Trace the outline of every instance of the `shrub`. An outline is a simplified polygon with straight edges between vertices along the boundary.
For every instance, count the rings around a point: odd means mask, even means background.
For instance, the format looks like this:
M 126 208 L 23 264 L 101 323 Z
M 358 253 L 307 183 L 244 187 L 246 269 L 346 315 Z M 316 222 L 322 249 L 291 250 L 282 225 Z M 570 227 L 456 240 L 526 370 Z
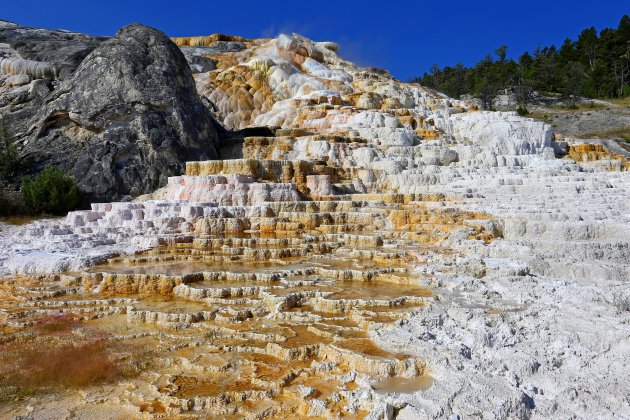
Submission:
M 22 194 L 25 207 L 28 212 L 32 214 L 46 214 L 61 215 L 76 208 L 79 202 L 80 194 L 75 182 L 72 177 L 64 173 L 59 168 L 46 167 L 42 172 L 35 176 L 22 178 Z
M 22 197 L 19 192 L 9 190 L 0 185 L 0 216 L 4 217 L 11 216 L 19 215 L 24 213 L 24 207 Z
M 525 116 L 529 114 L 529 111 L 524 107 L 519 107 L 517 110 L 518 115 L 523 116 Z
M 11 142 L 11 136 L 3 120 L 0 118 L 0 181 L 3 185 L 7 181 L 13 170 L 17 157 L 17 149 Z
M 8 181 L 13 172 L 17 156 L 17 150 L 10 140 L 10 134 L 2 118 L 0 118 L 0 216 L 7 216 L 19 212 L 19 202 L 8 188 Z

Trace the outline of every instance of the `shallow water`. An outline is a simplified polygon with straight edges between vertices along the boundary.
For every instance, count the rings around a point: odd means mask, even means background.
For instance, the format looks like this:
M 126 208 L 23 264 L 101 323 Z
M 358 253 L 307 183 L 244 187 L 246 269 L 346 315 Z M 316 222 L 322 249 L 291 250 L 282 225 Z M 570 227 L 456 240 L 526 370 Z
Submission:
M 327 298 L 336 299 L 387 300 L 405 296 L 428 297 L 432 295 L 432 291 L 425 287 L 409 285 L 374 282 L 338 282 L 337 286 L 344 289 L 342 291 L 335 293 Z
M 281 269 L 296 269 L 305 267 L 299 264 L 290 264 L 286 266 L 279 266 L 276 264 L 264 261 L 258 262 L 243 262 L 239 261 L 229 262 L 218 262 L 210 261 L 206 262 L 196 261 L 188 261 L 184 262 L 150 262 L 130 264 L 126 263 L 119 263 L 103 266 L 96 266 L 89 269 L 92 272 L 103 272 L 123 274 L 161 274 L 171 276 L 182 276 L 194 273 L 203 272 L 227 271 L 237 273 L 260 272 L 272 272 Z
M 380 394 L 395 393 L 406 393 L 408 394 L 420 391 L 427 391 L 433 384 L 433 377 L 426 375 L 410 378 L 392 377 L 381 380 L 372 385 L 375 390 Z

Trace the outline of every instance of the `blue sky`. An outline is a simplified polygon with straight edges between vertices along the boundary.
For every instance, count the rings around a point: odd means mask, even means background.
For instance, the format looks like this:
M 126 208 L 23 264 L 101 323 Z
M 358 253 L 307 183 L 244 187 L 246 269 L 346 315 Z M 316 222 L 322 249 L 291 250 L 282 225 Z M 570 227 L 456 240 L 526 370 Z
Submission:
M 316 40 L 330 40 L 340 43 L 342 56 L 363 65 L 385 68 L 400 79 L 406 80 L 427 70 L 434 63 L 444 66 L 461 62 L 470 66 L 501 45 L 509 45 L 508 56 L 516 57 L 526 50 L 533 50 L 538 45 L 561 44 L 566 37 L 576 38 L 583 28 L 594 26 L 599 30 L 608 27 L 616 27 L 622 16 L 630 13 L 630 0 L 520 0 L 486 1 L 480 0 L 414 1 L 381 0 L 377 2 L 363 1 L 267 1 L 231 0 L 153 1 L 149 2 L 109 0 L 102 1 L 36 0 L 27 2 L 7 1 L 0 10 L 0 18 L 31 26 L 66 29 L 100 35 L 112 35 L 119 28 L 129 23 L 138 22 L 155 27 L 172 36 L 205 35 L 218 32 L 250 37 L 273 36 L 283 32 L 297 32 Z

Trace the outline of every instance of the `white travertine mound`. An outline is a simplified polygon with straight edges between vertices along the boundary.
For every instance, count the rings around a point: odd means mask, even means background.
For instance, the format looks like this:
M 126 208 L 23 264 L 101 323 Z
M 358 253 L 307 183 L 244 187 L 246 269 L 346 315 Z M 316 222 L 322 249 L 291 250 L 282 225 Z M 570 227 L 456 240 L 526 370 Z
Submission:
M 551 148 L 552 135 L 551 126 L 529 119 L 524 119 L 511 112 L 479 112 L 475 113 L 467 113 L 455 115 L 444 121 L 444 125 L 440 127 L 448 134 L 453 136 L 458 142 L 472 144 L 485 151 L 490 151 L 497 155 L 513 155 L 542 154 L 545 148 Z
M 300 197 L 293 183 L 257 183 L 248 175 L 211 175 L 209 176 L 192 176 L 170 177 L 167 187 L 166 200 L 197 202 L 212 202 L 222 206 L 247 206 L 258 205 L 268 202 L 299 201 Z
M 339 58 L 337 44 L 314 42 L 297 35 L 276 38 L 244 41 L 246 48 L 214 55 L 217 69 L 195 75 L 198 91 L 216 105 L 218 119 L 230 130 L 257 125 L 279 127 L 275 137 L 246 137 L 237 159 L 189 163 L 186 175 L 170 178 L 158 201 L 94 204 L 89 211 L 72 212 L 65 219 L 41 221 L 7 231 L 0 239 L 4 252 L 0 259 L 0 273 L 53 273 L 84 268 L 113 256 L 165 245 L 187 243 L 208 244 L 224 234 L 306 232 L 313 236 L 331 235 L 340 242 L 345 234 L 369 227 L 383 235 L 387 246 L 416 262 L 417 280 L 433 288 L 439 297 L 400 322 L 373 327 L 369 332 L 381 347 L 425 360 L 434 383 L 427 391 L 377 393 L 367 389 L 347 393 L 347 398 L 372 410 L 368 418 L 454 418 L 484 417 L 495 418 L 630 418 L 630 407 L 625 391 L 630 362 L 630 314 L 615 296 L 627 296 L 630 262 L 630 171 L 608 171 L 628 167 L 623 158 L 600 148 L 575 149 L 565 158 L 566 146 L 555 141 L 549 125 L 509 113 L 483 112 L 417 85 L 398 82 L 382 70 L 363 69 Z M 413 241 L 396 242 L 401 229 L 412 236 L 418 226 L 437 233 L 448 223 L 427 216 L 411 205 L 493 216 L 467 220 L 463 227 L 447 231 L 448 240 L 431 250 Z M 325 253 L 327 244 L 310 244 L 298 249 L 237 250 L 253 259 L 269 261 L 314 250 Z M 348 242 L 344 251 L 362 261 L 375 259 L 372 248 L 383 248 L 383 239 L 365 236 L 362 249 Z M 175 322 L 156 312 L 137 310 L 128 316 L 135 322 Z M 373 281 L 373 276 L 349 269 L 334 275 L 349 281 Z M 176 294 L 206 299 L 215 297 L 178 284 Z M 312 415 L 327 413 L 323 400 L 310 401 Z M 318 297 L 314 300 L 320 309 L 340 304 Z M 484 242 L 471 239 L 484 232 L 500 238 Z M 300 388 L 300 392 L 310 397 L 310 389 Z
M 389 401 L 394 407 L 406 403 L 408 413 L 436 418 L 452 412 L 466 418 L 479 411 L 494 418 L 603 417 L 626 416 L 629 412 L 628 403 L 618 393 L 630 361 L 624 353 L 630 332 L 626 327 L 630 314 L 614 304 L 616 296 L 624 296 L 630 274 L 630 201 L 618 199 L 630 193 L 629 172 L 614 173 L 580 172 L 567 165 L 557 170 L 534 169 L 479 171 L 475 177 L 442 185 L 440 191 L 463 191 L 469 197 L 454 204 L 461 209 L 489 212 L 502 220 L 503 239 L 481 247 L 465 238 L 457 239 L 453 234 L 451 246 L 463 255 L 454 266 L 437 260 L 433 269 L 440 273 L 429 283 L 445 290 L 444 304 L 426 308 L 401 328 L 391 328 L 377 333 L 380 342 L 392 349 L 411 349 L 426 358 L 436 381 L 430 390 L 410 396 L 398 396 Z
M 64 219 L 34 222 L 17 231 L 11 238 L 3 238 L 3 247 L 8 250 L 2 263 L 3 273 L 30 273 L 41 274 L 80 270 L 88 266 L 104 262 L 107 258 L 120 253 L 130 253 L 162 245 L 173 244 L 177 241 L 186 240 L 186 233 L 193 231 L 197 222 L 201 219 L 249 219 L 265 213 L 264 207 L 256 206 L 218 207 L 216 203 L 183 201 L 147 201 L 140 203 L 94 203 L 91 210 L 70 212 Z

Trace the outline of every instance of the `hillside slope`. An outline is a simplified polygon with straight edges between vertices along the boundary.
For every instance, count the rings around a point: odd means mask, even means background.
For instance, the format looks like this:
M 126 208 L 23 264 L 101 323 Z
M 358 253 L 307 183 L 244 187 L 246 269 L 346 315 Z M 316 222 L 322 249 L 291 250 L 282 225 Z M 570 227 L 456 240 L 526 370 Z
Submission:
M 143 372 L 98 386 L 75 389 L 49 388 L 36 397 L 20 396 L 11 379 L 29 377 L 10 363 L 0 363 L 0 390 L 11 400 L 0 408 L 0 417 L 49 416 L 150 418 L 173 417 L 435 419 L 484 418 L 500 419 L 630 417 L 626 386 L 629 365 L 630 319 L 628 285 L 630 274 L 630 176 L 627 159 L 598 145 L 580 145 L 557 141 L 550 125 L 509 112 L 486 112 L 415 84 L 401 83 L 382 70 L 361 68 L 340 58 L 338 45 L 293 35 L 253 40 L 224 35 L 173 39 L 183 54 L 153 31 L 132 25 L 93 51 L 69 78 L 67 95 L 46 94 L 40 125 L 46 133 L 91 133 L 90 121 L 108 117 L 107 98 L 84 104 L 81 114 L 46 125 L 69 100 L 102 91 L 101 79 L 117 85 L 108 69 L 97 69 L 103 46 L 136 45 L 139 37 L 156 66 L 131 67 L 135 83 L 121 85 L 123 102 L 153 91 L 146 81 L 179 78 L 167 98 L 192 90 L 192 82 L 218 122 L 217 159 L 186 162 L 185 173 L 168 177 L 165 187 L 131 202 L 98 203 L 60 219 L 39 221 L 9 229 L 0 238 L 0 341 L 10 347 L 37 339 L 36 328 L 61 313 L 79 324 L 59 340 L 78 340 L 90 328 L 99 328 L 114 360 L 137 362 Z M 140 146 L 178 126 L 175 118 L 136 140 Z M 111 131 L 127 116 L 116 115 L 106 120 Z M 144 352 L 119 350 L 124 343 L 140 347 Z M 26 91 L 36 84 L 28 79 L 22 87 Z M 166 105 L 158 110 L 180 115 Z M 139 52 L 122 50 L 120 57 Z

